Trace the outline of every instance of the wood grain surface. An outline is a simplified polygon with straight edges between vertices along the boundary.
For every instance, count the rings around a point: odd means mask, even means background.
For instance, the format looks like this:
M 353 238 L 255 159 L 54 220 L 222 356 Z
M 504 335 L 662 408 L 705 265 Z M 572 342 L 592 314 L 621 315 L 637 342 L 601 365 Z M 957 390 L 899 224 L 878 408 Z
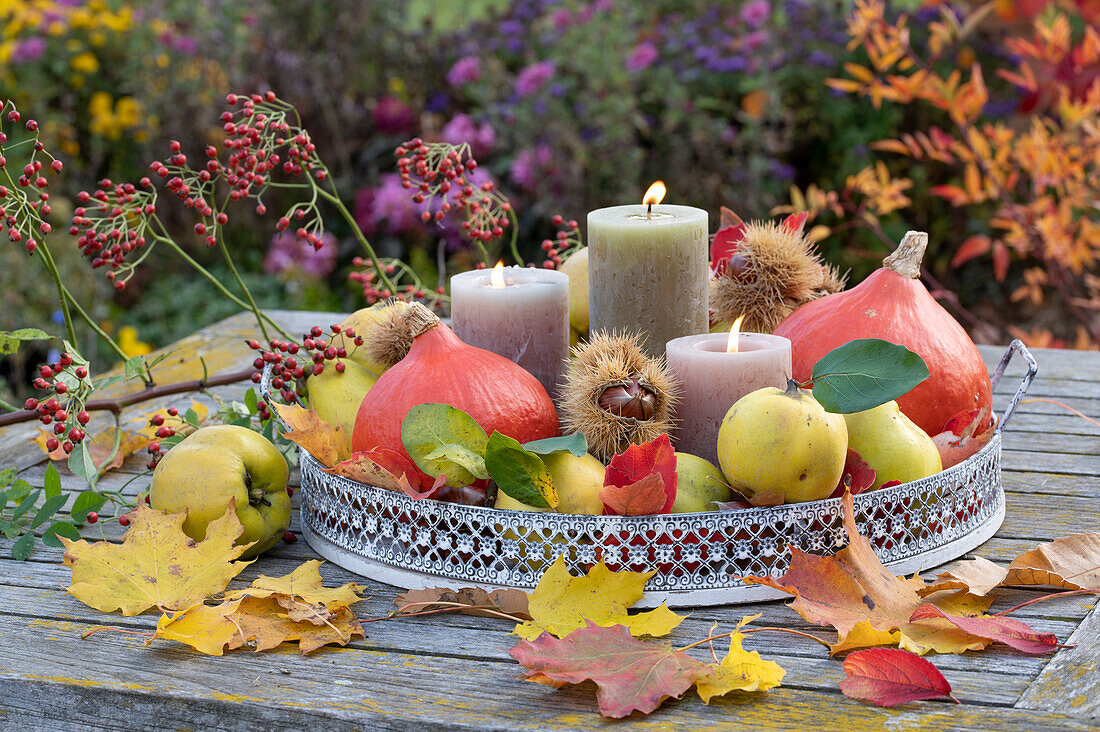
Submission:
M 142 636 L 105 631 L 81 641 L 81 632 L 103 625 L 138 633 L 155 628 L 155 613 L 128 618 L 103 615 L 65 593 L 70 577 L 59 550 L 38 548 L 26 563 L 10 559 L 10 541 L 0 541 L 0 729 L 426 730 L 566 730 L 628 727 L 648 730 L 773 729 L 1097 729 L 1100 712 L 1100 626 L 1093 596 L 1075 596 L 1032 605 L 1015 614 L 1039 630 L 1075 646 L 1047 656 L 1027 656 L 1002 646 L 978 654 L 932 656 L 962 703 L 920 702 L 882 710 L 845 698 L 837 689 L 843 666 L 811 641 L 786 634 L 754 634 L 744 644 L 787 669 L 782 687 L 763 694 L 735 693 L 706 706 L 691 694 L 647 716 L 612 722 L 597 716 L 592 685 L 555 690 L 525 681 L 507 651 L 516 641 L 507 622 L 464 616 L 440 616 L 368 623 L 366 639 L 303 657 L 290 645 L 268 653 L 235 652 L 210 658 L 165 640 L 146 646 Z M 1036 544 L 1073 532 L 1100 530 L 1100 429 L 1048 401 L 1022 403 L 1004 436 L 1003 468 L 1008 513 L 999 533 L 973 553 L 1003 564 Z M 155 373 L 159 384 L 201 375 L 200 355 L 211 375 L 243 368 L 252 357 L 242 340 L 253 335 L 250 319 L 242 314 L 200 331 L 177 344 Z M 1095 418 L 1100 414 L 1100 353 L 1042 350 L 1035 352 L 1041 370 L 1027 397 L 1064 402 Z M 714 623 L 730 628 L 745 614 L 763 613 L 759 622 L 829 635 L 832 631 L 808 625 L 782 602 L 695 610 L 671 637 L 682 645 L 702 637 Z M 0 468 L 16 467 L 27 481 L 41 482 L 46 458 L 32 440 L 38 430 L 30 423 L 0 430 Z M 304 542 L 281 545 L 249 567 L 233 587 L 248 584 L 257 574 L 281 575 L 314 554 Z M 102 486 L 135 494 L 147 486 L 143 454 L 104 476 Z M 367 581 L 367 599 L 354 607 L 362 618 L 380 617 L 392 610 L 397 589 Z M 276 315 L 293 333 L 340 320 L 338 315 L 282 312 Z M 192 400 L 241 399 L 247 381 L 201 394 L 172 397 L 171 403 L 184 407 Z M 995 392 L 995 408 L 1004 408 L 1024 369 L 1014 362 Z M 993 610 L 1005 609 L 1043 593 L 1017 589 L 1000 591 Z M 118 541 L 123 530 L 113 521 L 86 527 L 84 536 Z M 358 579 L 338 566 L 326 563 L 321 572 L 329 584 Z M 61 468 L 64 490 L 80 491 L 84 484 Z M 137 404 L 126 413 L 138 416 L 166 403 Z M 981 348 L 991 367 L 1000 359 L 1001 348 Z

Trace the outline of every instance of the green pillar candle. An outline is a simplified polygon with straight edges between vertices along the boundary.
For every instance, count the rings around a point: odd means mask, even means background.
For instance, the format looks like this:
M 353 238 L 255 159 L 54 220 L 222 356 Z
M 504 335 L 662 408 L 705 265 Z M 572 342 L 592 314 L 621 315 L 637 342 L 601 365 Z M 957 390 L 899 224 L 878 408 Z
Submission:
M 687 206 L 638 204 L 605 208 L 590 212 L 587 221 L 589 256 L 589 285 L 590 331 L 595 332 L 640 332 L 645 338 L 645 350 L 653 356 L 664 356 L 666 343 L 674 338 L 709 332 L 708 283 L 708 216 L 705 210 Z

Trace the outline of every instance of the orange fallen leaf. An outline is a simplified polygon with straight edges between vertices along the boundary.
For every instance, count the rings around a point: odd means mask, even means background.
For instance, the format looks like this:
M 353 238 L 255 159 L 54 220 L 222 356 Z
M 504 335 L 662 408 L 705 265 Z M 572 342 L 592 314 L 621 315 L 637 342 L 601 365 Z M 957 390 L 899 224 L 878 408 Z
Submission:
M 236 515 L 234 504 L 231 500 L 226 513 L 208 524 L 205 540 L 196 543 L 185 535 L 181 529 L 185 514 L 166 514 L 140 505 L 131 515 L 131 523 L 120 544 L 102 541 L 92 543 L 61 538 L 65 546 L 64 564 L 72 569 L 72 582 L 67 591 L 82 602 L 105 613 L 120 609 L 125 616 L 135 615 L 156 606 L 164 610 L 180 610 L 188 608 L 225 589 L 229 581 L 252 562 L 235 560 L 253 543 L 234 544 L 244 530 Z
M 224 596 L 230 600 L 245 597 L 253 597 L 259 599 L 272 598 L 287 611 L 291 618 L 296 621 L 306 620 L 315 624 L 323 624 L 327 618 L 361 599 L 359 595 L 365 588 L 358 583 L 347 583 L 338 587 L 325 587 L 319 569 L 322 563 L 318 560 L 308 560 L 286 575 L 278 577 L 259 576 L 249 587 L 228 592 Z
M 146 447 L 152 439 L 139 433 L 118 429 L 112 426 L 89 435 L 85 440 L 91 458 L 101 474 L 121 466 L 127 457 Z M 56 461 L 67 461 L 70 455 L 60 446 L 52 452 L 47 450 L 45 442 L 55 435 L 50 431 L 40 430 L 35 440 L 41 449 L 48 454 L 50 459 Z M 109 461 L 117 434 L 119 441 L 118 450 L 114 458 Z
M 320 418 L 315 411 L 305 409 L 297 405 L 284 405 L 276 402 L 274 405 L 279 415 L 291 429 L 283 436 L 299 445 L 325 466 L 330 468 L 351 456 L 351 447 L 350 436 L 341 427 L 330 425 Z

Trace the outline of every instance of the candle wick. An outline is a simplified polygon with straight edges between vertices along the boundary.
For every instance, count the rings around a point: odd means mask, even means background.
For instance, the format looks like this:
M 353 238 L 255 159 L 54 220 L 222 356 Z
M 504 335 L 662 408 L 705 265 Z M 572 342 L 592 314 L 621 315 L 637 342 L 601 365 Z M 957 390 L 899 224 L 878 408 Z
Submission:
M 652 211 L 653 204 L 649 203 L 647 206 L 647 220 L 650 220 Z

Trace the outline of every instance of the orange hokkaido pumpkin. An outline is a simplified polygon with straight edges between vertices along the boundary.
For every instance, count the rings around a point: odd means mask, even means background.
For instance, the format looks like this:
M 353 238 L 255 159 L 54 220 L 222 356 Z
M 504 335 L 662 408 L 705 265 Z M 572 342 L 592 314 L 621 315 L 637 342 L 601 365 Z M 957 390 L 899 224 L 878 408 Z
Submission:
M 517 364 L 502 356 L 464 343 L 426 307 L 413 302 L 403 314 L 414 337 L 407 355 L 381 375 L 360 404 L 352 437 L 353 449 L 357 451 L 385 448 L 407 456 L 401 437 L 401 424 L 411 408 L 424 403 L 448 404 L 466 412 L 489 434 L 498 431 L 523 443 L 561 434 L 558 418 L 553 402 L 537 379 Z M 430 486 L 433 480 L 421 471 L 421 478 Z
M 927 242 L 927 233 L 909 231 L 894 253 L 884 260 L 883 266 L 858 285 L 846 291 L 830 295 L 800 306 L 773 331 L 792 340 L 793 379 L 804 381 L 811 377 L 814 364 L 831 350 L 852 340 L 864 338 L 877 338 L 903 345 L 920 355 L 928 367 L 931 376 L 897 401 L 902 411 L 930 435 L 939 434 L 948 420 L 961 411 L 991 406 L 991 384 L 987 369 L 975 345 L 962 327 L 931 295 L 919 279 L 921 262 Z

